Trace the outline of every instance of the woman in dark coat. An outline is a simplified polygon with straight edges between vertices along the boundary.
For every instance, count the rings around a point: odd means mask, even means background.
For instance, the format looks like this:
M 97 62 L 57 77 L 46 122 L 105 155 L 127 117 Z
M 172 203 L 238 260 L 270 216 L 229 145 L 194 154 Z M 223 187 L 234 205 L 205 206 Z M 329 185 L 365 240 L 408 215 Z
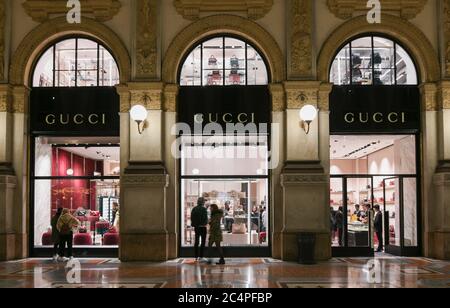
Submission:
M 58 252 L 60 241 L 60 234 L 57 228 L 57 224 L 60 217 L 62 213 L 63 208 L 58 208 L 57 212 L 53 218 L 51 219 L 52 235 L 52 241 L 54 245 L 53 254 L 53 259 L 56 261 L 58 258 Z
M 223 241 L 223 236 L 221 228 L 221 222 L 224 214 L 222 210 L 220 210 L 216 204 L 212 204 L 210 208 L 211 208 L 210 232 L 209 237 L 209 247 L 211 247 L 215 244 L 220 255 L 220 260 L 218 264 L 224 266 L 225 262 L 223 250 L 221 246 L 221 242 Z

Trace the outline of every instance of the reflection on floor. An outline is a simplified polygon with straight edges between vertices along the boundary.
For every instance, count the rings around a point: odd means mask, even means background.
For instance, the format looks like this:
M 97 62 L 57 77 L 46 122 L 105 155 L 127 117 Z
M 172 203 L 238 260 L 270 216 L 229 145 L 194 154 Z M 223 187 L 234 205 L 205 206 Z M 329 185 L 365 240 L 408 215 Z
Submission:
M 50 260 L 34 259 L 0 263 L 0 288 L 148 288 L 292 288 L 398 288 L 402 287 L 423 288 L 450 288 L 450 262 L 439 261 L 422 258 L 398 258 L 384 255 L 378 259 L 358 258 L 350 258 L 334 259 L 311 266 L 283 262 L 272 259 L 230 259 L 226 266 L 216 266 L 196 263 L 191 259 L 180 259 L 162 263 L 122 263 L 115 259 L 80 259 L 80 269 L 66 269 L 64 264 L 56 264 Z M 371 272 L 372 268 L 376 268 L 379 272 Z M 81 280 L 71 280 L 77 277 Z

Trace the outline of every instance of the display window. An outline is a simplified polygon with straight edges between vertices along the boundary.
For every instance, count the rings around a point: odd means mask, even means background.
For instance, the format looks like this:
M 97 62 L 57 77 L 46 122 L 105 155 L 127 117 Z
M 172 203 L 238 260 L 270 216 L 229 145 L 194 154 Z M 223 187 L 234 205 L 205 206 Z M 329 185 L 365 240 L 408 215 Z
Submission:
M 202 197 L 206 199 L 206 206 L 209 211 L 210 204 L 217 204 L 224 214 L 221 224 L 223 239 L 223 247 L 237 247 L 241 246 L 254 247 L 268 247 L 269 215 L 268 197 L 269 193 L 268 162 L 267 154 L 268 152 L 267 143 L 252 144 L 244 142 L 241 144 L 217 146 L 213 147 L 198 144 L 184 143 L 181 163 L 182 181 L 181 185 L 182 197 L 182 247 L 193 247 L 195 238 L 194 229 L 191 225 L 190 214 L 192 210 L 197 204 L 198 199 Z M 197 152 L 210 158 L 206 160 L 195 158 Z M 234 158 L 227 158 L 225 153 L 235 153 Z
M 120 187 L 120 149 L 117 138 L 104 138 L 101 143 L 91 144 L 92 140 L 100 141 L 102 138 L 77 138 L 74 142 L 73 138 L 57 137 L 38 137 L 34 139 L 35 149 L 34 174 L 33 178 L 34 186 L 34 244 L 35 248 L 53 247 L 52 232 L 52 219 L 60 208 L 69 209 L 71 214 L 81 223 L 74 229 L 73 242 L 75 247 L 102 246 L 117 247 L 119 243 Z
M 375 36 L 368 36 L 366 37 L 358 38 L 345 45 L 337 54 L 333 62 L 330 72 L 330 81 L 336 85 L 417 85 L 418 81 L 417 72 L 413 60 L 402 47 L 391 39 Z
M 242 86 L 251 85 L 268 85 L 268 77 L 266 65 L 263 58 L 256 49 L 247 43 L 240 39 L 229 37 L 215 37 L 204 42 L 192 49 L 183 64 L 180 76 L 180 86 L 234 86 L 238 85 Z

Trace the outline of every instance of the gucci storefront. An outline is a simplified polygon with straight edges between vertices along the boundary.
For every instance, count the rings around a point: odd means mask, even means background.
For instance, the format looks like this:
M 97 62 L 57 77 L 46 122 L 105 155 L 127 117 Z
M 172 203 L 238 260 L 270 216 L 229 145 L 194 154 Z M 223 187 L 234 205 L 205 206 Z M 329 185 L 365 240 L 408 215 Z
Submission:
M 30 134 L 31 142 L 30 171 L 30 202 L 31 206 L 30 225 L 30 251 L 32 256 L 48 256 L 54 254 L 51 221 L 59 208 L 67 208 L 81 223 L 74 231 L 73 242 L 76 256 L 116 256 L 119 243 L 120 187 L 120 141 L 119 98 L 114 87 L 118 80 L 118 70 L 114 59 L 109 51 L 100 44 L 89 39 L 78 37 L 64 39 L 55 43 L 44 52 L 36 64 L 33 77 L 33 87 L 30 94 Z
M 401 46 L 388 38 L 377 36 L 367 36 L 352 40 L 338 53 L 332 67 L 330 77 L 334 84 L 330 98 L 330 136 L 331 177 L 330 184 L 331 237 L 334 256 L 373 256 L 375 251 L 405 256 L 416 256 L 421 254 L 421 216 L 420 147 L 421 133 L 420 93 L 417 84 L 417 74 L 413 60 Z

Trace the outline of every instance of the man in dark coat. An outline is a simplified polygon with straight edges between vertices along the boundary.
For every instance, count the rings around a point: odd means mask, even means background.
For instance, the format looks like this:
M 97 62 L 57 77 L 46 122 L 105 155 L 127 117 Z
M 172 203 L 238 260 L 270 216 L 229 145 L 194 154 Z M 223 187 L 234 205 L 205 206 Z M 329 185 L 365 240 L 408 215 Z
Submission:
M 191 224 L 193 228 L 194 226 L 195 232 L 195 257 L 197 261 L 203 260 L 207 234 L 208 217 L 207 210 L 205 207 L 206 200 L 202 197 L 198 199 L 197 206 L 192 209 L 191 216 Z M 198 250 L 200 245 L 200 251 Z

